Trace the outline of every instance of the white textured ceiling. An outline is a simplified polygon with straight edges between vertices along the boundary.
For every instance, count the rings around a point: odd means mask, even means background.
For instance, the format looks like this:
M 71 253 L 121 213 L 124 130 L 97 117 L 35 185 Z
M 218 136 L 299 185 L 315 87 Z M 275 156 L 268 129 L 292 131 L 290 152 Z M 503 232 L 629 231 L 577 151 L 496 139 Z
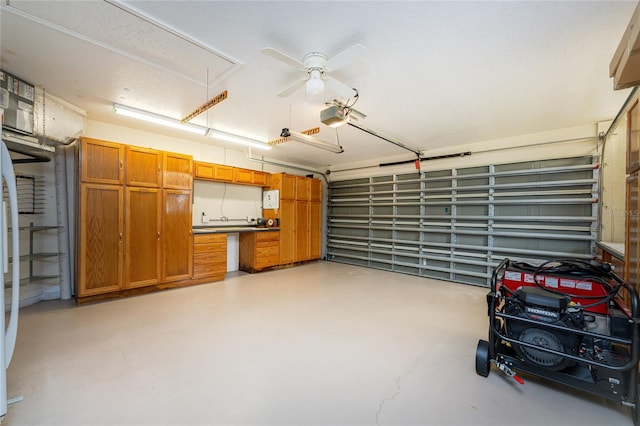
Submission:
M 445 2 L 201 1 L 151 1 L 101 2 L 12 0 L 1 4 L 2 68 L 86 110 L 90 119 L 148 129 L 112 113 L 115 102 L 178 118 L 225 89 L 230 96 L 193 122 L 266 141 L 277 138 L 283 126 L 299 131 L 320 126 L 319 139 L 344 146 L 343 154 L 335 154 L 292 142 L 276 146 L 266 157 L 316 167 L 335 166 L 375 158 L 388 158 L 412 153 L 354 128 L 343 127 L 336 131 L 320 123 L 320 109 L 337 95 L 327 90 L 323 95 L 308 98 L 302 88 L 284 99 L 276 95 L 304 75 L 260 52 L 263 47 L 272 47 L 300 60 L 307 52 L 320 51 L 331 57 L 358 42 L 367 48 L 367 56 L 330 74 L 360 91 L 357 109 L 368 116 L 360 124 L 407 145 L 426 150 L 582 125 L 614 118 L 629 91 L 614 91 L 608 73 L 609 63 L 637 2 Z M 124 9 L 134 9 L 148 21 L 128 14 Z

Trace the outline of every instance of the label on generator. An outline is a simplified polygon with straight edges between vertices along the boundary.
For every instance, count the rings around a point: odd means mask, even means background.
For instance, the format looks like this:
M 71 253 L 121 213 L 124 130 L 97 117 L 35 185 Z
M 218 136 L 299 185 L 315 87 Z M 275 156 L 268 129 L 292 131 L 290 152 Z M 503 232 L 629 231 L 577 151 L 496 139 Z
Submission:
M 576 288 L 584 290 L 591 291 L 592 289 L 592 282 L 586 281 L 580 281 L 576 283 Z
M 558 278 L 554 277 L 552 277 L 546 276 L 544 282 L 545 286 L 554 288 L 558 288 Z
M 527 283 L 529 283 L 533 284 L 536 282 L 534 276 L 534 274 L 531 274 L 525 273 L 524 277 L 524 281 Z
M 575 288 L 576 286 L 576 281 L 571 279 L 561 279 L 560 282 L 560 287 L 565 288 Z
M 510 271 L 505 271 L 504 277 L 506 278 L 504 279 L 515 281 L 521 281 L 522 277 L 522 275 L 520 272 Z

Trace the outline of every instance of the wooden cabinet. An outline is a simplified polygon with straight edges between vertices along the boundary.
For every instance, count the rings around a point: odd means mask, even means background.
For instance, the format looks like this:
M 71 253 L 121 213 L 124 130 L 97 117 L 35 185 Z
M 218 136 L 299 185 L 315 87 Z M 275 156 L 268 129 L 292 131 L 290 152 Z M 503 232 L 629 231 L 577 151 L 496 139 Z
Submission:
M 309 203 L 309 224 L 310 258 L 313 259 L 317 259 L 321 258 L 322 244 L 322 203 L 313 201 Z
M 253 171 L 251 170 L 238 168 L 234 168 L 233 173 L 234 171 L 234 176 L 233 180 L 235 183 L 246 184 L 252 184 L 253 182 Z
M 283 173 L 278 174 L 271 175 L 271 189 L 279 189 L 279 196 L 280 200 L 296 200 L 296 176 Z
M 279 209 L 263 210 L 264 218 L 280 218 L 280 264 L 286 264 L 321 258 L 321 246 L 322 242 L 321 231 L 322 214 L 321 191 L 322 186 L 320 180 L 281 173 L 271 175 L 271 189 L 278 189 L 280 194 Z
M 640 268 L 639 223 L 638 216 L 640 211 L 639 196 L 639 188 L 638 171 L 628 177 L 626 181 L 626 217 L 625 260 L 625 271 L 624 278 L 627 282 L 636 287 L 636 290 L 640 290 L 638 286 L 640 282 Z
M 312 201 L 321 202 L 322 200 L 322 181 L 319 179 L 311 179 L 310 186 L 310 200 Z
M 156 284 L 161 280 L 161 233 L 162 193 L 159 188 L 127 187 L 125 193 L 125 227 L 126 231 L 125 248 L 125 288 L 132 288 Z
M 278 216 L 280 219 L 280 264 L 286 264 L 293 263 L 295 259 L 295 200 L 280 199 Z
M 240 233 L 240 242 L 239 265 L 240 269 L 247 272 L 258 272 L 264 269 L 278 265 L 280 263 L 279 236 L 279 232 L 275 231 L 258 231 L 254 232 L 248 232 Z
M 161 151 L 139 147 L 127 146 L 125 151 L 126 153 L 126 165 L 125 184 L 130 186 L 143 187 L 149 187 L 158 188 L 162 186 L 162 176 L 163 154 Z
M 268 186 L 268 180 L 269 174 L 265 172 L 211 163 L 201 162 L 196 161 L 194 164 L 195 171 L 194 176 L 198 179 L 247 185 L 251 185 L 264 187 Z
M 121 185 L 124 181 L 124 146 L 116 143 L 86 138 L 82 138 L 80 146 L 80 160 L 81 180 L 84 182 Z
M 196 178 L 208 180 L 212 180 L 226 182 L 233 182 L 233 167 L 224 165 L 194 161 L 194 170 L 195 168 L 194 177 Z
M 227 268 L 227 234 L 200 234 L 194 236 L 194 261 L 193 278 L 197 280 L 207 279 L 209 281 L 218 281 L 224 279 Z
M 81 140 L 80 163 L 81 174 L 78 236 L 79 246 L 78 289 L 77 294 L 78 300 L 88 300 L 93 296 L 178 281 L 191 280 L 193 267 L 192 212 L 192 157 L 185 155 L 84 138 Z
M 310 183 L 311 179 L 304 177 L 296 177 L 295 182 L 295 186 L 296 190 L 295 194 L 295 199 L 298 201 L 310 201 Z
M 183 189 L 192 190 L 193 186 L 193 164 L 192 157 L 188 155 L 166 152 L 163 154 L 163 187 L 173 189 Z
M 82 184 L 80 194 L 80 208 L 78 262 L 79 277 L 78 282 L 78 294 L 82 296 L 100 294 L 119 290 L 123 287 L 124 229 L 123 187 L 119 186 L 94 184 Z
M 193 262 L 192 219 L 191 209 L 192 199 L 192 191 L 182 190 L 164 189 L 163 197 L 162 233 L 163 237 L 162 260 L 162 280 L 166 282 L 192 278 Z
M 637 99 L 634 104 L 629 109 L 627 113 L 627 132 L 626 169 L 626 174 L 630 174 L 640 169 L 640 107 Z
M 295 226 L 294 230 L 295 236 L 295 248 L 294 261 L 296 262 L 305 261 L 310 259 L 310 243 L 309 239 L 310 235 L 309 223 L 310 225 L 309 208 L 309 202 L 305 200 L 295 200 Z
M 268 186 L 268 179 L 269 175 L 267 172 L 259 171 L 252 171 L 253 173 L 252 183 L 256 185 L 263 186 Z

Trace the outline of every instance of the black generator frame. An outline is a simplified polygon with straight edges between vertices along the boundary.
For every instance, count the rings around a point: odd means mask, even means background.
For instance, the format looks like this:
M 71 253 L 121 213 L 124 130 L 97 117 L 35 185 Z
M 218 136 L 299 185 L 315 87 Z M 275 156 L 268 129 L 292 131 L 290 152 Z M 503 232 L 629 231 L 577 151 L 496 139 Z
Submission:
M 631 315 L 629 319 L 631 326 L 631 338 L 621 338 L 577 329 L 552 323 L 544 322 L 500 312 L 500 308 L 506 298 L 497 292 L 498 281 L 504 277 L 504 273 L 511 263 L 506 257 L 493 271 L 491 283 L 491 290 L 487 295 L 489 323 L 489 332 L 488 341 L 479 340 L 476 352 L 476 372 L 483 377 L 488 376 L 492 362 L 509 375 L 514 376 L 516 371 L 523 372 L 615 401 L 630 407 L 634 426 L 640 426 L 640 404 L 638 364 L 640 353 L 640 304 L 637 291 L 612 272 L 607 275 L 628 292 Z M 596 360 L 585 359 L 575 355 L 539 346 L 510 337 L 501 331 L 503 324 L 500 320 L 515 321 L 532 324 L 537 328 L 552 331 L 558 331 L 596 338 L 627 346 L 630 351 L 629 361 L 622 365 L 613 366 Z M 515 344 L 575 360 L 577 365 L 561 371 L 554 371 L 528 362 L 518 356 L 513 348 Z M 622 388 L 615 388 L 615 382 L 608 389 L 595 381 L 592 369 L 596 369 L 595 375 L 601 369 L 621 378 Z

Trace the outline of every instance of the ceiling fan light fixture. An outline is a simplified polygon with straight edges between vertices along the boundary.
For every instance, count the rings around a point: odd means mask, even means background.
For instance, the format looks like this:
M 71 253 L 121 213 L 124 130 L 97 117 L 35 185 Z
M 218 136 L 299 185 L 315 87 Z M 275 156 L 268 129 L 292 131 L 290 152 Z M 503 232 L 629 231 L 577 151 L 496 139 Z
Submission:
M 325 87 L 325 83 L 321 77 L 322 73 L 318 70 L 311 70 L 309 74 L 310 78 L 306 81 L 305 86 L 307 93 L 314 95 L 320 94 L 324 91 Z

